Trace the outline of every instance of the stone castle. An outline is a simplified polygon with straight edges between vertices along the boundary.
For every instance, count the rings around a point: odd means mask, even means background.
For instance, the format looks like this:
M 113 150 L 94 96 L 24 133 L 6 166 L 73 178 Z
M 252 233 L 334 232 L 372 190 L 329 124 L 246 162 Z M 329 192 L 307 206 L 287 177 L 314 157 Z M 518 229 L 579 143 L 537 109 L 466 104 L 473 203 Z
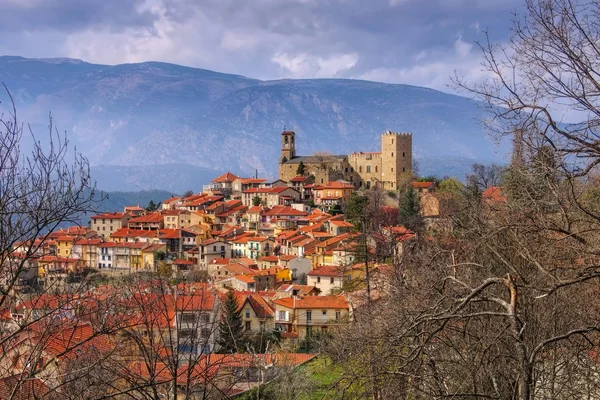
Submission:
M 341 179 L 349 182 L 357 188 L 368 188 L 379 186 L 386 190 L 397 190 L 403 182 L 408 181 L 412 176 L 412 133 L 395 133 L 388 131 L 381 135 L 381 152 L 355 152 L 349 155 L 331 155 L 324 153 L 316 153 L 311 156 L 297 156 L 295 148 L 296 142 L 294 131 L 285 131 L 281 134 L 282 140 L 282 147 L 279 165 L 279 178 L 288 182 L 298 175 L 298 168 L 301 162 L 305 168 L 305 175 L 314 175 L 316 185 L 324 184 Z

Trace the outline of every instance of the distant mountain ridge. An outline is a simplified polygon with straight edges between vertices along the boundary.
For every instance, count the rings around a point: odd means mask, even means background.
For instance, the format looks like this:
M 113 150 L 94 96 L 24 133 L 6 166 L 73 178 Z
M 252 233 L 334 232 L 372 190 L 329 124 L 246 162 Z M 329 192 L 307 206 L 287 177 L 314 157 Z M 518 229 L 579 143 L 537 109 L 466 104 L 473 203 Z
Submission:
M 477 120 L 482 114 L 476 103 L 468 99 L 421 87 L 354 80 L 320 79 L 263 81 L 246 77 L 158 62 L 107 66 L 70 59 L 30 59 L 13 56 L 0 56 L 0 80 L 8 86 L 15 100 L 21 121 L 31 123 L 35 132 L 45 132 L 50 110 L 60 131 L 67 131 L 71 140 L 93 165 L 115 165 L 129 167 L 129 183 L 146 170 L 136 167 L 163 165 L 180 166 L 182 175 L 190 175 L 184 169 L 189 165 L 219 172 L 229 170 L 238 174 L 275 176 L 280 147 L 280 133 L 284 126 L 297 132 L 298 154 L 326 151 L 338 154 L 360 151 L 373 151 L 379 147 L 379 135 L 386 130 L 412 132 L 415 157 L 422 160 L 433 158 L 439 165 L 433 168 L 443 174 L 445 157 L 468 160 L 500 160 L 504 149 L 497 156 L 495 144 L 487 140 Z M 114 187 L 109 189 L 135 190 L 161 187 L 170 190 L 169 183 L 176 171 L 155 185 Z M 97 171 L 109 171 L 104 167 L 98 167 Z

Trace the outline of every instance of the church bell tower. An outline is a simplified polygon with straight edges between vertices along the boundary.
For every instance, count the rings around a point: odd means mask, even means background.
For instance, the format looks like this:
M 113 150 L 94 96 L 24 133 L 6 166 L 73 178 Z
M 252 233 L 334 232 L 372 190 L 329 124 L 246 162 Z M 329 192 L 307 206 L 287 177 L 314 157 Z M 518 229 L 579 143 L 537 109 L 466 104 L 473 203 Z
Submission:
M 295 132 L 291 131 L 285 131 L 281 133 L 282 141 L 282 146 L 280 163 L 282 164 L 290 160 L 296 156 L 295 147 Z

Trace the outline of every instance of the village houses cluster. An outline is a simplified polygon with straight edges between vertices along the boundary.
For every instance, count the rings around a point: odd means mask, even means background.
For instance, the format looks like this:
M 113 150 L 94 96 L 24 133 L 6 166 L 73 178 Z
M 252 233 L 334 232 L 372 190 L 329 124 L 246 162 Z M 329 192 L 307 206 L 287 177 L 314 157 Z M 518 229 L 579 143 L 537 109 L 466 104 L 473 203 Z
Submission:
M 383 133 L 381 153 L 355 153 L 345 156 L 297 156 L 295 150 L 295 132 L 284 131 L 282 135 L 282 154 L 279 161 L 280 177 L 274 181 L 256 177 L 243 178 L 228 172 L 215 178 L 198 193 L 164 199 L 154 211 L 136 205 L 91 216 L 88 227 L 71 227 L 58 230 L 33 242 L 23 242 L 15 250 L 15 257 L 36 245 L 36 254 L 27 261 L 30 266 L 20 279 L 16 290 L 25 289 L 34 283 L 42 287 L 56 286 L 68 281 L 70 276 L 91 269 L 114 276 L 139 272 L 166 272 L 174 277 L 194 275 L 220 293 L 232 289 L 237 292 L 246 330 L 278 330 L 285 339 L 302 340 L 314 330 L 322 331 L 351 315 L 353 304 L 350 291 L 364 287 L 364 265 L 356 251 L 360 237 L 353 224 L 345 219 L 344 212 L 353 192 L 377 186 L 393 192 L 404 180 L 412 178 L 412 138 L 410 134 Z M 436 218 L 435 185 L 431 182 L 411 182 L 422 199 L 424 217 Z M 414 237 L 413 233 L 399 226 L 391 228 L 390 234 L 397 235 L 399 253 L 403 242 Z M 374 270 L 385 275 L 385 265 Z

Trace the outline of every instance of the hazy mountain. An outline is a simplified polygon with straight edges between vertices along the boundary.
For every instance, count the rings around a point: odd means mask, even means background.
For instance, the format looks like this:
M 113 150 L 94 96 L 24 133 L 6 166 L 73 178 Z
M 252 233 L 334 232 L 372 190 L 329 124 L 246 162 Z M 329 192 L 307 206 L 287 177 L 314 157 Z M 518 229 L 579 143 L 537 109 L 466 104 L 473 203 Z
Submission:
M 0 80 L 8 86 L 15 99 L 21 121 L 30 122 L 35 132 L 45 132 L 50 110 L 60 131 L 68 131 L 70 140 L 96 165 L 147 166 L 170 164 L 168 171 L 154 181 L 145 177 L 157 171 L 138 168 L 128 169 L 124 176 L 112 179 L 110 174 L 120 171 L 103 166 L 95 169 L 96 178 L 110 189 L 162 188 L 180 190 L 190 184 L 198 184 L 187 165 L 218 171 L 229 171 L 254 176 L 255 170 L 270 177 L 275 177 L 280 146 L 280 133 L 285 126 L 297 132 L 299 153 L 309 154 L 315 151 L 348 152 L 359 150 L 371 151 L 379 149 L 379 135 L 386 130 L 413 132 L 415 156 L 421 159 L 420 168 L 444 173 L 446 160 L 498 160 L 495 145 L 487 140 L 476 120 L 482 113 L 475 103 L 467 99 L 426 88 L 352 80 L 322 79 L 263 81 L 205 70 L 155 62 L 111 66 L 97 65 L 70 59 L 29 59 L 5 56 L 0 58 Z M 424 161 L 432 157 L 437 166 L 424 165 Z M 202 169 L 197 178 L 203 178 L 210 172 Z
M 134 166 L 123 166 L 103 165 L 93 166 L 91 170 L 92 177 L 96 182 L 98 188 L 107 191 L 134 191 L 162 189 L 174 193 L 181 194 L 188 190 L 196 192 L 217 176 L 225 172 L 186 164 L 164 164 L 162 165 Z

